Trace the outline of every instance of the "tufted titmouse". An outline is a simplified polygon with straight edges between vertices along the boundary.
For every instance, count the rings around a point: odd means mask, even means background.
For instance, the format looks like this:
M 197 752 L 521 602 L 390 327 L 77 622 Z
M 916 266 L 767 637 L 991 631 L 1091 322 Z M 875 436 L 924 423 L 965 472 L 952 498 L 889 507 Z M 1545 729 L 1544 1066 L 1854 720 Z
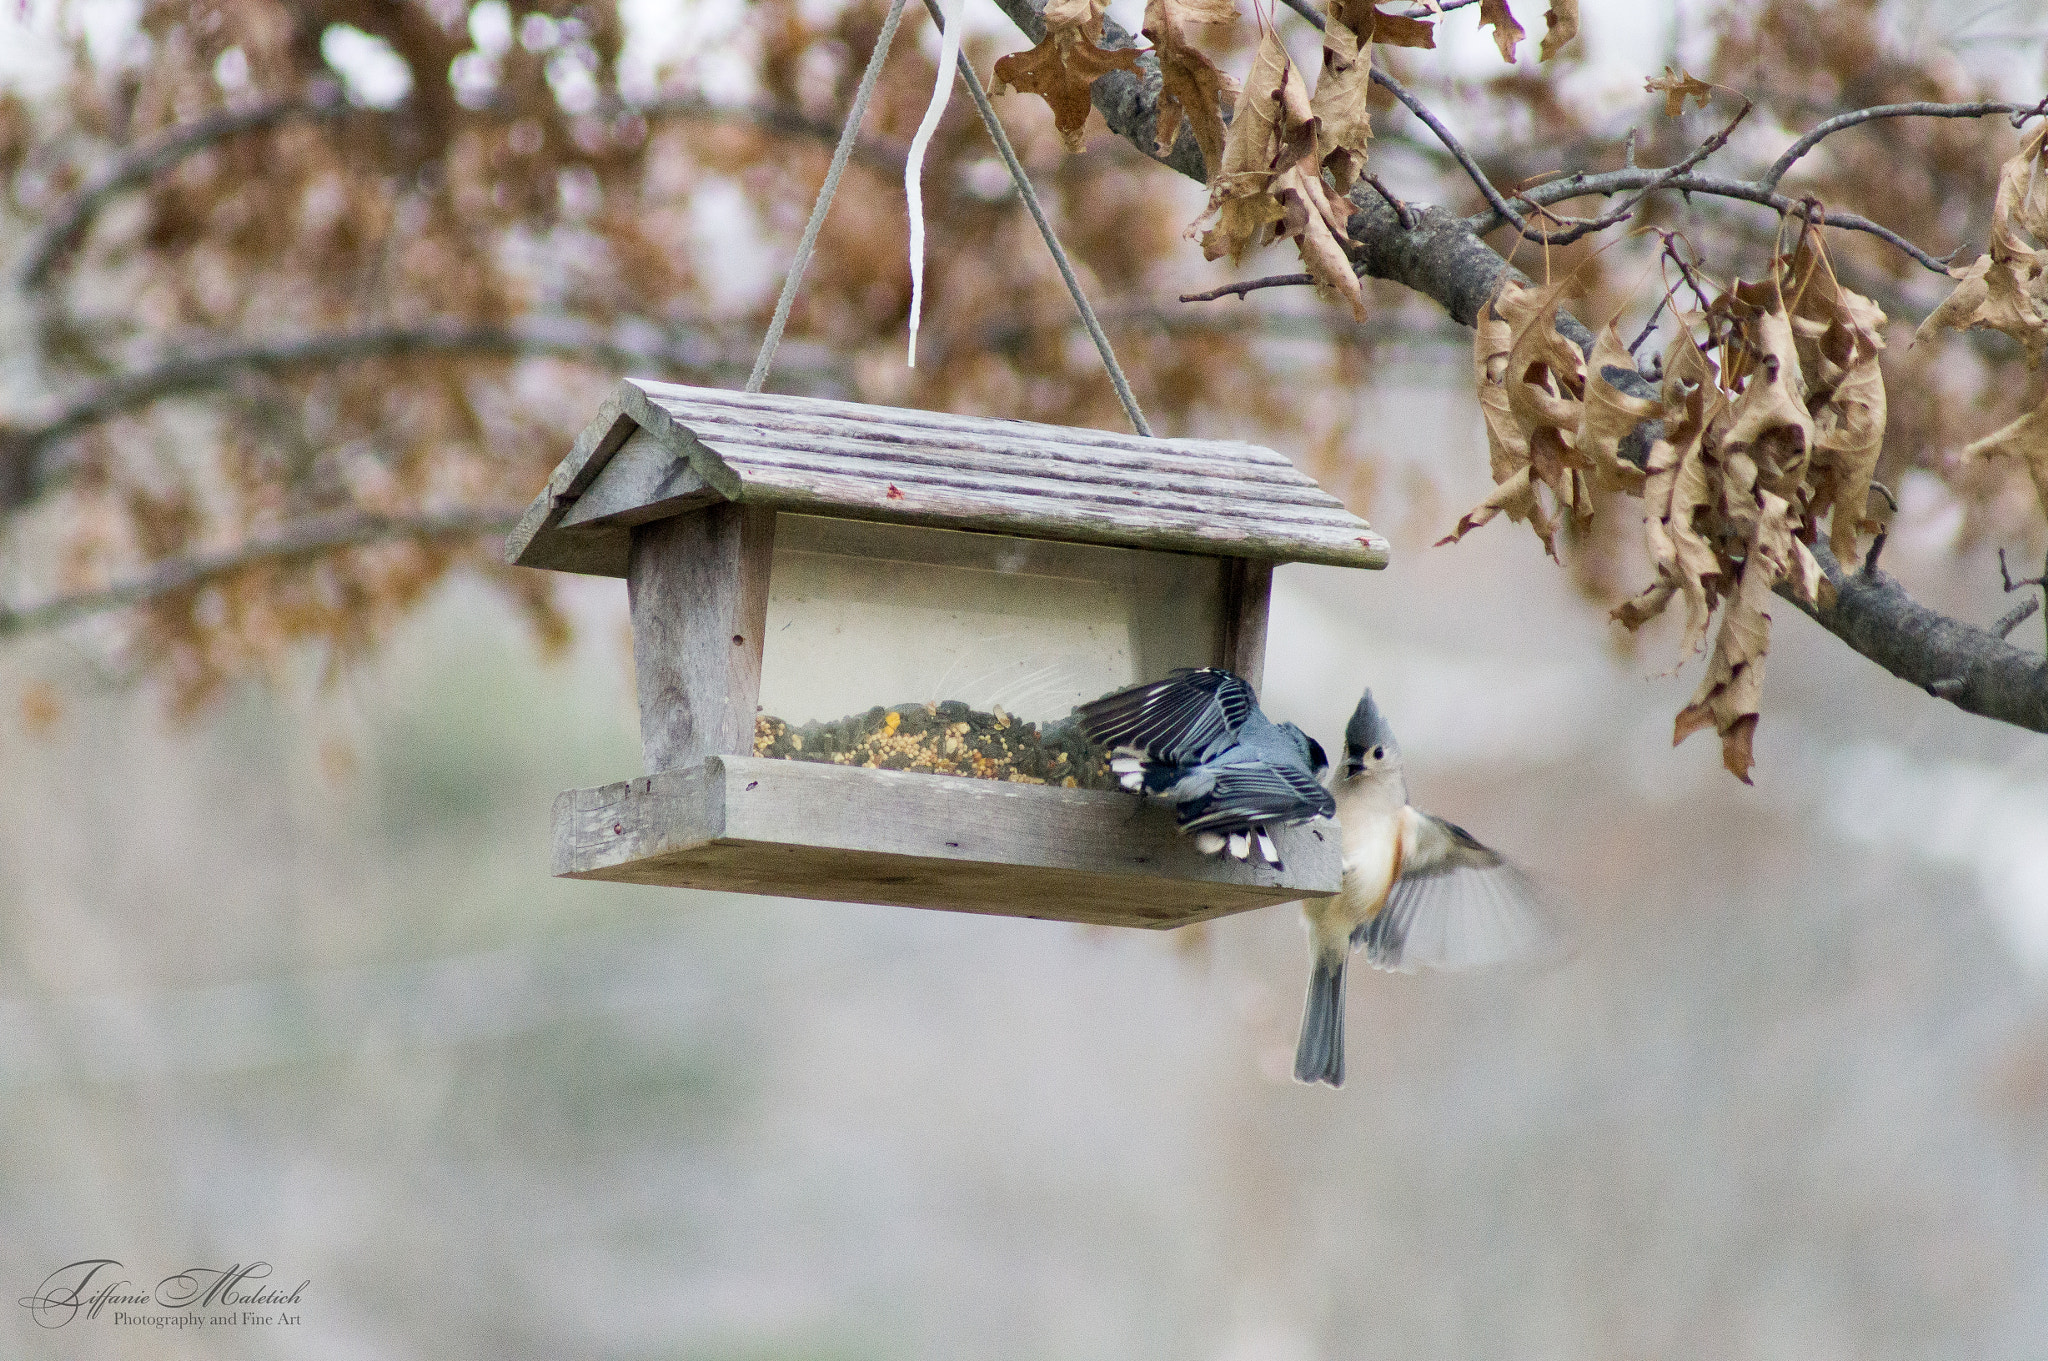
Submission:
M 1180 669 L 1161 681 L 1129 688 L 1080 706 L 1076 713 L 1089 740 L 1111 748 L 1111 767 L 1126 790 L 1140 791 L 1176 805 L 1180 832 L 1192 835 L 1198 851 L 1248 859 L 1254 846 L 1271 866 L 1282 867 L 1268 828 L 1331 815 L 1336 803 L 1319 781 L 1329 762 L 1322 748 L 1292 723 L 1274 725 L 1259 709 L 1251 685 L 1227 669 Z
M 1367 689 L 1347 727 L 1345 761 L 1334 793 L 1344 852 L 1343 884 L 1337 896 L 1304 902 L 1310 940 L 1312 969 L 1294 1072 L 1300 1082 L 1343 1084 L 1344 978 L 1350 950 L 1363 944 L 1368 962 L 1377 968 L 1406 972 L 1422 967 L 1453 969 L 1476 967 L 1523 957 L 1542 949 L 1550 936 L 1535 889 L 1528 877 L 1459 827 L 1409 806 L 1400 748 Z

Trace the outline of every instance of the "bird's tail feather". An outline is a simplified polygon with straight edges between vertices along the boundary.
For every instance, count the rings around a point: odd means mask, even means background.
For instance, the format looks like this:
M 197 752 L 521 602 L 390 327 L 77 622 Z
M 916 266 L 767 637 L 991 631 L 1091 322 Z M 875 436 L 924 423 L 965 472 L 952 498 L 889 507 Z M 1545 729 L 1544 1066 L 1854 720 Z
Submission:
M 1294 1070 L 1295 1079 L 1305 1083 L 1326 1083 L 1334 1088 L 1342 1085 L 1344 1072 L 1343 1044 L 1346 953 L 1326 954 L 1319 951 L 1314 958 Z

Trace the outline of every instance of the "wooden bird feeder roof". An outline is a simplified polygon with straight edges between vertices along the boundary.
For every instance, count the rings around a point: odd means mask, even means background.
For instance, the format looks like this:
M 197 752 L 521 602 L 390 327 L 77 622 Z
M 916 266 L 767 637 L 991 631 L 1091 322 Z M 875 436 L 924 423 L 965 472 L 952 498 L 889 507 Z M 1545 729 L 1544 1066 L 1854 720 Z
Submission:
M 1389 557 L 1385 540 L 1277 452 L 1241 441 L 1169 439 L 800 397 L 741 393 L 630 379 L 621 382 L 509 538 L 507 557 L 519 565 L 624 577 L 631 526 L 720 501 L 767 509 L 1234 558 L 1379 569 Z

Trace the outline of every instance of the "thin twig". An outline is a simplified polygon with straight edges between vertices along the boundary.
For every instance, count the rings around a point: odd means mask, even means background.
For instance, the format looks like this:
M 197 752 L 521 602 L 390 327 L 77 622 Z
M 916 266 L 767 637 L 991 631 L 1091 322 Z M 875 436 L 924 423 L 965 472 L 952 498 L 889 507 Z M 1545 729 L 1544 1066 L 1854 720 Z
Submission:
M 1879 525 L 1860 569 L 1864 577 L 1871 577 L 1877 573 L 1880 556 L 1887 542 L 1892 520 L 1888 519 Z M 1887 502 L 1891 515 L 1895 518 L 1899 509 L 1899 503 L 1896 497 L 1886 485 L 1874 479 L 1870 484 L 1869 491 L 1882 495 Z
M 1391 193 L 1377 175 L 1368 173 L 1359 177 L 1378 192 L 1394 211 L 1403 231 L 1412 231 L 1415 227 L 1417 219 L 1412 209 L 1403 201 Z
M 1806 216 L 1801 205 L 1809 200 L 1784 195 L 1752 182 L 1690 173 L 1665 179 L 1654 187 L 1666 191 L 1730 198 L 1756 203 L 1781 212 Z M 1639 189 L 1667 172 L 1641 169 L 1622 169 L 1593 175 L 1579 176 L 1534 187 L 1519 197 L 1539 206 L 1585 195 L 1606 195 Z M 1858 215 L 1828 211 L 1824 226 L 1867 233 L 1887 242 L 1932 271 L 1948 275 L 1948 259 L 1937 257 L 1891 230 Z M 1465 220 L 1476 233 L 1485 234 L 1511 219 L 1494 212 L 1478 214 Z
M 1283 274 L 1235 283 L 1204 292 L 1179 295 L 1180 301 L 1184 303 L 1211 301 L 1234 295 L 1242 299 L 1251 291 L 1267 288 L 1308 285 L 1314 282 L 1313 274 L 1304 273 Z
M 1820 141 L 1834 133 L 1869 121 L 1902 117 L 1971 118 L 1998 113 L 2014 114 L 2016 127 L 2027 117 L 2042 113 L 2042 107 L 1999 102 L 1957 103 L 1912 102 L 1870 107 L 1845 113 L 1824 121 L 1794 142 L 1755 183 L 1767 190 L 1774 189 L 1785 173 Z
M 2048 590 L 2048 568 L 2044 568 L 2044 575 L 2015 581 L 2010 575 L 2004 549 L 1999 548 L 1998 557 L 2003 588 L 2007 594 L 2030 586 L 2042 586 Z
M 275 533 L 228 549 L 163 560 L 129 581 L 111 587 L 69 595 L 17 609 L 0 606 L 0 637 L 57 626 L 85 616 L 140 604 L 214 581 L 259 564 L 304 560 L 344 548 L 386 540 L 461 538 L 508 531 L 519 520 L 520 509 L 496 508 L 400 516 L 353 511 L 310 517 L 287 525 Z
M 2041 601 L 2039 597 L 2030 596 L 2020 604 L 2000 617 L 1992 626 L 1992 631 L 2001 639 L 2007 638 L 2013 631 L 2041 608 Z

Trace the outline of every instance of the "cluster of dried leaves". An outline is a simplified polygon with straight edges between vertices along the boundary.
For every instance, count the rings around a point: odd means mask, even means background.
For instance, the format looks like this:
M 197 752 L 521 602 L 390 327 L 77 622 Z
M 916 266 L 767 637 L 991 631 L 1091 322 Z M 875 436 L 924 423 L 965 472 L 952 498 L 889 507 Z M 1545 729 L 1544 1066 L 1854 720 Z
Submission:
M 1959 281 L 1953 293 L 1921 325 L 1916 340 L 1946 327 L 1961 330 L 1980 328 L 2003 332 L 2023 346 L 2028 368 L 2037 368 L 2048 345 L 2048 120 L 2037 124 L 2018 152 L 2001 169 L 1994 203 L 1989 250 L 1968 268 L 1952 271 Z M 2044 393 L 2041 404 L 2001 429 L 1967 446 L 1965 457 L 2008 456 L 2020 461 L 2032 478 L 2044 508 L 2048 508 L 2048 393 Z
M 1152 44 L 1162 79 L 1156 150 L 1167 154 L 1185 123 L 1202 152 L 1210 195 L 1207 209 L 1190 233 L 1213 217 L 1217 221 L 1200 238 L 1205 257 L 1238 263 L 1249 249 L 1291 239 L 1320 296 L 1346 303 L 1360 321 L 1367 315 L 1361 282 L 1346 252 L 1349 211 L 1344 199 L 1364 172 L 1372 130 L 1369 103 L 1373 46 L 1435 48 L 1435 20 L 1386 13 L 1374 0 L 1327 0 L 1320 69 L 1312 90 L 1265 15 L 1249 72 L 1241 81 L 1219 67 L 1193 40 L 1193 27 L 1229 25 L 1238 19 L 1236 0 L 1147 0 L 1143 34 Z M 1102 49 L 1102 18 L 1108 0 L 1054 0 L 1045 8 L 1046 34 L 1036 47 L 995 62 L 995 89 L 1037 93 L 1047 101 L 1068 151 L 1081 152 L 1093 82 L 1114 70 L 1137 71 L 1137 49 Z M 1503 59 L 1512 64 L 1524 33 L 1505 0 L 1482 0 L 1480 24 L 1492 28 Z M 1540 55 L 1546 62 L 1577 35 L 1578 0 L 1551 0 Z
M 1656 575 L 1652 584 L 1613 612 L 1631 630 L 1660 615 L 1675 597 L 1684 602 L 1686 655 L 1705 642 L 1717 609 L 1720 615 L 1706 676 L 1675 724 L 1674 742 L 1711 725 L 1721 736 L 1727 768 L 1747 782 L 1770 632 L 1769 600 L 1781 584 L 1812 603 L 1827 586 L 1811 548 L 1829 518 L 1831 548 L 1841 558 L 1853 555 L 1883 437 L 1886 393 L 1878 366 L 1886 317 L 1873 301 L 1840 285 L 1810 228 L 1759 282 L 1735 281 L 1702 309 L 1676 311 L 1655 400 L 1626 392 L 1636 368 L 1612 321 L 1600 333 L 1590 363 L 1555 329 L 1562 284 L 1536 288 L 1510 283 L 1483 310 L 1475 334 L 1474 363 L 1497 488 L 1461 520 L 1447 543 L 1502 513 L 1531 525 L 1553 555 L 1559 520 L 1591 521 L 1597 489 L 1625 492 L 1643 499 L 1646 546 Z M 1663 431 L 1640 468 L 1619 455 L 1622 437 L 1650 417 L 1663 421 Z

